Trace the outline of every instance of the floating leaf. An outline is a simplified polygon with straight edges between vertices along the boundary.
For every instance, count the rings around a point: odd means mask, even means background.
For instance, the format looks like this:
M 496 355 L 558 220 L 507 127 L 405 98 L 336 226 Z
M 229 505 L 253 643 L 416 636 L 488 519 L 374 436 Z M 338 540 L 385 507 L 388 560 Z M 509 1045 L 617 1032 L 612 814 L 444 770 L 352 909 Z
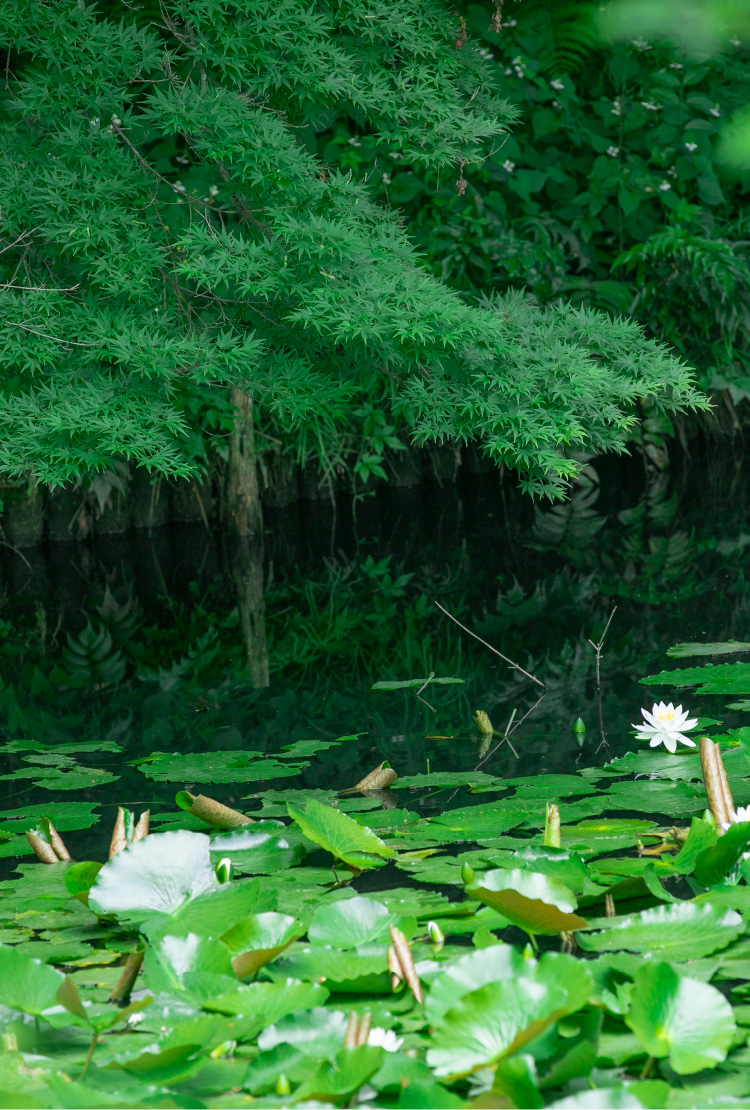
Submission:
M 364 1045 L 359 1047 L 342 1049 L 332 1062 L 320 1064 L 315 1074 L 303 1083 L 295 1092 L 295 1101 L 318 1102 L 325 1104 L 342 1102 L 368 1082 L 379 1068 L 383 1060 L 384 1048 L 370 1045 Z
M 435 1028 L 432 1044 L 427 1053 L 427 1061 L 438 1076 L 458 1077 L 492 1064 L 520 1049 L 537 1037 L 553 1022 L 585 1005 L 592 987 L 592 980 L 583 962 L 562 954 L 546 953 L 540 961 L 526 960 L 515 976 L 490 983 L 463 996 L 443 1015 Z
M 710 656 L 750 651 L 750 644 L 737 641 L 728 641 L 716 643 L 684 643 L 676 645 L 667 649 L 666 654 L 672 658 L 684 658 L 694 656 Z
M 656 675 L 641 679 L 641 683 L 648 685 L 661 685 L 682 687 L 696 685 L 696 694 L 750 694 L 750 663 L 739 662 L 730 664 L 704 664 L 703 666 L 662 672 Z
M 501 791 L 505 789 L 505 785 L 503 781 L 483 772 L 468 770 L 466 771 L 439 771 L 409 776 L 399 777 L 395 790 L 399 789 L 423 787 L 458 787 L 466 785 L 473 787 L 485 787 L 489 790 Z
M 507 870 L 497 869 L 487 872 L 479 882 L 467 888 L 468 894 L 490 906 L 514 924 L 532 934 L 551 934 L 585 928 L 587 924 L 584 918 L 574 913 L 577 903 L 572 891 L 562 883 L 538 872 L 518 869 Z
M 332 807 L 325 806 L 310 798 L 304 812 L 289 804 L 286 810 L 306 837 L 345 863 L 357 869 L 379 866 L 397 853 L 383 843 L 373 832 Z
M 148 778 L 158 781 L 192 783 L 221 783 L 266 781 L 297 775 L 310 764 L 281 763 L 272 758 L 265 758 L 262 752 L 248 751 L 224 751 L 183 754 L 154 752 L 146 759 L 138 761 L 138 769 Z
M 611 918 L 606 928 L 599 928 L 605 923 L 601 918 L 597 923 L 598 931 L 580 932 L 576 938 L 580 947 L 586 951 L 615 951 L 625 949 L 630 951 L 678 960 L 699 958 L 726 947 L 742 933 L 744 926 L 741 916 L 734 911 L 709 904 L 697 905 L 686 901 L 679 904 L 660 906 L 621 918 Z
M 526 963 L 520 952 L 510 945 L 495 945 L 490 948 L 468 952 L 446 967 L 433 981 L 425 1002 L 425 1015 L 430 1025 L 436 1025 L 458 1000 L 488 984 L 502 980 L 515 978 L 525 970 Z
M 706 983 L 682 976 L 667 962 L 643 964 L 635 974 L 630 1007 L 625 1019 L 627 1024 L 636 1034 L 647 1053 L 656 1058 L 668 1057 L 670 1066 L 680 1075 L 690 1074 L 723 1062 L 733 1042 L 736 1028 L 730 1004 L 717 989 Z

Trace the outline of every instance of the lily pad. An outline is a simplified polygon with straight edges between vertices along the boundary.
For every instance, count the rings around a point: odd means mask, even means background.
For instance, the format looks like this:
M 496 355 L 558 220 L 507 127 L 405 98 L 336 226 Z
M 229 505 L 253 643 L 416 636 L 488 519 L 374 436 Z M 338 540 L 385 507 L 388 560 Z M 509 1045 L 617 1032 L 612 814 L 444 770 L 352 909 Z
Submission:
M 266 781 L 298 775 L 309 763 L 281 763 L 272 758 L 265 758 L 262 752 L 248 751 L 229 751 L 182 754 L 154 752 L 146 759 L 138 760 L 138 768 L 146 777 L 156 781 L 186 783 L 221 783 Z
M 396 854 L 394 849 L 390 848 L 371 831 L 332 807 L 322 805 L 311 797 L 304 812 L 288 803 L 287 809 L 290 817 L 296 822 L 304 836 L 347 864 L 358 869 L 381 866 Z
M 181 830 L 151 835 L 131 845 L 116 855 L 103 866 L 90 890 L 89 905 L 97 914 L 115 914 L 141 919 L 154 914 L 172 914 L 188 901 L 218 885 L 210 859 L 208 836 Z
M 467 887 L 467 894 L 490 906 L 514 924 L 532 934 L 552 934 L 586 928 L 586 920 L 574 912 L 577 906 L 577 901 L 571 890 L 562 883 L 541 873 L 524 869 L 496 869 L 490 871 L 475 885 Z
M 688 977 L 681 977 L 667 962 L 643 964 L 635 974 L 630 1007 L 625 1019 L 628 1026 L 635 1032 L 647 1053 L 656 1059 L 667 1057 L 672 1068 L 679 1074 L 683 1075 L 714 1067 L 723 1062 L 734 1041 L 736 1027 L 729 1002 L 715 987 Z
M 457 1077 L 491 1065 L 523 1047 L 538 1036 L 553 1022 L 585 1005 L 592 987 L 592 980 L 583 962 L 562 954 L 546 953 L 540 961 L 528 960 L 515 976 L 490 983 L 461 997 L 442 1017 L 435 1028 L 432 1043 L 427 1053 L 427 1061 L 437 1076 Z
M 597 931 L 578 932 L 576 940 L 583 950 L 600 952 L 624 950 L 678 960 L 700 958 L 726 947 L 744 931 L 743 919 L 735 911 L 706 904 L 698 905 L 688 902 L 679 904 L 663 905 L 621 918 L 614 918 L 605 921 L 599 918 Z

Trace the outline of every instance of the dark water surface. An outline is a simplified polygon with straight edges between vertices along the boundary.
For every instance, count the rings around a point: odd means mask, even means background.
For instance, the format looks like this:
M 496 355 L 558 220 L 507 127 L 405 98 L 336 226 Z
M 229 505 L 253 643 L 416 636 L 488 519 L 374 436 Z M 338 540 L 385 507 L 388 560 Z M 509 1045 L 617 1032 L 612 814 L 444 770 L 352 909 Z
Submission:
M 669 688 L 638 686 L 641 677 L 679 664 L 664 655 L 668 646 L 685 641 L 748 640 L 750 540 L 749 468 L 734 457 L 709 450 L 659 471 L 637 459 L 595 460 L 565 506 L 535 505 L 494 474 L 465 477 L 459 485 L 384 490 L 355 504 L 315 502 L 266 513 L 266 537 L 243 554 L 245 579 L 255 583 L 256 628 L 265 628 L 264 644 L 254 644 L 255 657 L 268 653 L 270 687 L 254 691 L 247 671 L 238 608 L 237 558 L 226 539 L 195 525 L 16 552 L 3 548 L 0 621 L 0 736 L 3 746 L 0 817 L 27 807 L 74 801 L 96 803 L 97 824 L 65 835 L 75 858 L 104 858 L 116 804 L 151 808 L 155 817 L 173 812 L 175 791 L 187 787 L 252 812 L 261 791 L 348 788 L 385 758 L 402 775 L 474 767 L 507 777 L 574 770 L 635 748 L 630 726 L 654 697 L 674 698 Z M 313 756 L 303 776 L 254 783 L 156 782 L 146 777 L 136 761 L 154 752 L 277 752 L 287 743 L 352 734 L 359 738 Z M 373 681 L 425 678 L 430 672 L 465 683 L 426 688 L 419 701 L 414 691 L 370 691 Z M 435 601 L 545 684 L 542 690 L 450 623 Z M 479 708 L 500 731 L 513 719 L 512 745 L 483 749 L 471 716 Z M 452 790 L 420 791 L 397 798 L 427 813 L 444 808 Z M 601 655 L 601 699 L 597 697 L 594 648 L 616 605 Z M 721 717 L 721 699 L 704 698 L 690 709 Z M 88 786 L 85 769 L 108 773 L 114 777 Z M 0 846 L 8 865 L 15 865 L 16 842 Z M 462 790 L 452 803 L 485 799 Z M 587 726 L 584 738 L 572 731 L 579 715 Z M 261 582 L 265 614 L 258 608 Z

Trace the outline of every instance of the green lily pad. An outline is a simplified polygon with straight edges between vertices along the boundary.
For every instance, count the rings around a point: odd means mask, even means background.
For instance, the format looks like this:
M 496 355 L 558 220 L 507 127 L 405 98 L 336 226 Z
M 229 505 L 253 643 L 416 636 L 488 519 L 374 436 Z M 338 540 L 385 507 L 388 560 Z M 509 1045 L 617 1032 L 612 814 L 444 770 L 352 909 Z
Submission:
M 729 1001 L 713 986 L 678 974 L 668 963 L 645 963 L 635 974 L 629 1010 L 625 1019 L 649 1055 L 658 1059 L 668 1057 L 670 1065 L 678 1074 L 685 1075 L 716 1066 L 724 1061 L 734 1040 L 736 1027 Z
M 656 675 L 641 679 L 641 683 L 648 685 L 685 686 L 696 686 L 695 694 L 750 694 L 750 663 L 738 662 L 737 663 L 713 665 L 709 663 L 702 666 L 662 672 Z
M 586 927 L 586 920 L 575 913 L 577 902 L 571 890 L 562 883 L 541 873 L 524 869 L 498 869 L 487 872 L 477 884 L 467 887 L 467 894 L 490 906 L 514 924 L 532 934 L 554 934 L 564 931 L 573 931 Z
M 228 857 L 237 872 L 248 874 L 264 874 L 269 875 L 301 863 L 307 854 L 303 843 L 292 835 L 288 840 L 282 826 L 265 821 L 233 830 L 211 835 L 210 850 L 212 861 L 216 862 L 221 858 Z
M 463 996 L 445 1013 L 435 1027 L 432 1044 L 427 1053 L 427 1061 L 437 1076 L 457 1077 L 491 1065 L 522 1048 L 558 1019 L 581 1008 L 587 1001 L 592 988 L 592 980 L 582 961 L 558 953 L 546 953 L 540 961 L 530 960 L 514 976 L 490 983 Z
M 660 906 L 621 918 L 599 919 L 596 931 L 579 932 L 576 939 L 582 950 L 599 952 L 625 950 L 678 960 L 699 958 L 724 948 L 744 931 L 743 919 L 735 911 L 706 904 L 698 905 L 688 902 L 677 904 Z
M 332 807 L 322 805 L 314 799 L 309 799 L 304 812 L 289 803 L 287 807 L 289 815 L 297 824 L 304 836 L 347 864 L 357 869 L 381 866 L 396 853 L 371 831 Z
M 272 758 L 265 758 L 262 752 L 248 751 L 191 753 L 186 755 L 156 752 L 151 754 L 146 760 L 138 760 L 138 769 L 148 778 L 156 781 L 182 783 L 222 783 L 267 781 L 299 774 L 309 763 L 281 763 Z
M 172 914 L 185 903 L 218 885 L 211 862 L 208 835 L 180 830 L 154 834 L 129 846 L 106 863 L 98 874 L 89 894 L 89 906 L 98 914 L 117 914 L 140 920 L 154 914 Z
M 232 965 L 238 978 L 244 978 L 256 974 L 259 969 L 272 961 L 303 933 L 304 929 L 294 917 L 276 912 L 269 912 L 247 916 L 221 936 L 222 942 L 234 957 Z

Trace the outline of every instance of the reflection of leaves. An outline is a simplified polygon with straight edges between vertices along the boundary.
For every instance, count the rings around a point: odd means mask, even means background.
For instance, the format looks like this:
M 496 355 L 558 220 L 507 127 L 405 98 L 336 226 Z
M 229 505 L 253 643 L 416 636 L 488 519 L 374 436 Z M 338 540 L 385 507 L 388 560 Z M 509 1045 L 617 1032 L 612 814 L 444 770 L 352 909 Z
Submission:
M 96 690 L 118 684 L 125 676 L 126 665 L 119 648 L 115 647 L 111 634 L 104 625 L 100 625 L 97 632 L 89 622 L 81 633 L 75 638 L 68 633 L 68 644 L 63 650 L 63 661 L 69 675 L 71 684 L 75 686 L 93 685 Z

